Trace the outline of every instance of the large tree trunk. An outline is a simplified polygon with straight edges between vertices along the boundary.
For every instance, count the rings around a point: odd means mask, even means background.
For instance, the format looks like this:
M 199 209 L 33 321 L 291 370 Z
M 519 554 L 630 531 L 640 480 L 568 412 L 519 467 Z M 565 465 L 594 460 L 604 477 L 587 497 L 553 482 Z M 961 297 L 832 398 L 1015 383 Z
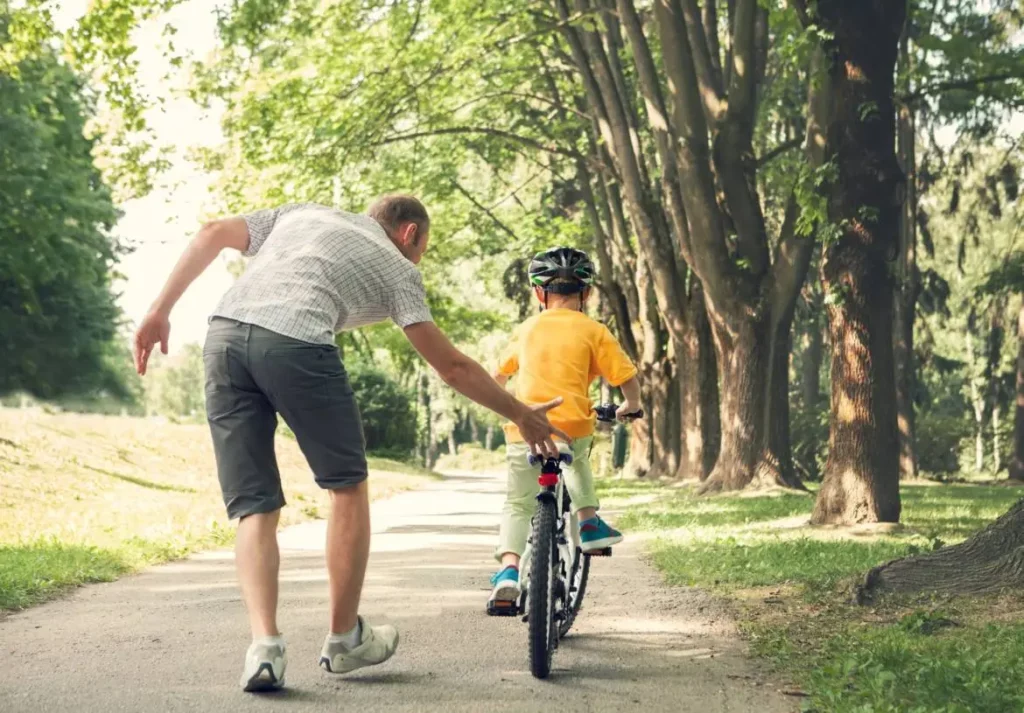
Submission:
M 894 401 L 895 379 L 893 356 L 893 282 L 889 266 L 898 246 L 901 173 L 895 156 L 894 70 L 898 44 L 907 10 L 905 2 L 820 0 L 817 7 L 824 29 L 834 34 L 825 49 L 831 54 L 832 103 L 828 137 L 829 151 L 839 171 L 828 198 L 828 218 L 842 232 L 825 249 L 821 269 L 824 292 L 832 298 L 828 313 L 832 353 L 832 394 L 829 453 L 823 483 L 810 521 L 815 524 L 843 524 L 898 521 L 900 513 L 897 418 Z
M 1007 591 L 1018 593 L 1024 585 L 1024 500 L 1021 500 L 991 525 L 962 543 L 922 555 L 893 561 L 874 568 L 868 572 L 857 592 L 858 602 L 867 603 L 873 595 L 880 592 L 899 592 L 910 593 L 923 591 L 959 595 L 992 594 Z
M 718 456 L 720 439 L 719 424 L 718 376 L 710 328 L 700 286 L 695 284 L 688 308 L 687 322 L 691 327 L 683 343 L 676 346 L 680 409 L 680 448 L 677 478 L 705 480 L 710 473 Z
M 1018 355 L 1016 365 L 1016 383 L 1014 403 L 1013 455 L 1009 467 L 1009 477 L 1014 480 L 1024 481 L 1024 303 L 1022 303 L 1018 317 L 1017 335 L 1018 339 Z
M 916 373 L 913 345 L 914 321 L 919 290 L 919 282 L 916 261 L 916 219 L 917 215 L 916 156 L 916 121 L 914 109 L 908 103 L 899 107 L 898 144 L 901 165 L 905 175 L 905 191 L 900 224 L 894 319 L 894 348 L 897 414 L 899 433 L 899 470 L 901 479 L 915 478 L 918 470 L 915 440 L 915 414 L 913 396 Z M 905 72 L 909 73 L 909 40 L 905 31 L 900 47 L 900 62 Z
M 702 493 L 743 489 L 752 483 L 757 475 L 765 433 L 763 428 L 767 391 L 765 387 L 769 380 L 769 349 L 768 326 L 762 322 L 746 321 L 731 329 L 720 321 L 712 320 L 712 328 L 716 349 L 716 359 L 723 387 L 720 393 L 720 417 L 722 425 L 720 449 L 714 468 L 702 487 Z

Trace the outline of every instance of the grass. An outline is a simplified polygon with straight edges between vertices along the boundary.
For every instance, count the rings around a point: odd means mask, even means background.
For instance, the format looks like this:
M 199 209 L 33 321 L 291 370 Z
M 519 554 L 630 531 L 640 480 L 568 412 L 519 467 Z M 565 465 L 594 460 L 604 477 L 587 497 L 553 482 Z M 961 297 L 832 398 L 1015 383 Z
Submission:
M 1024 599 L 1016 593 L 994 598 L 889 597 L 871 609 L 850 603 L 851 586 L 870 568 L 885 561 L 961 541 L 1002 514 L 1022 495 L 1016 488 L 966 484 L 903 484 L 903 529 L 873 534 L 807 526 L 814 496 L 792 493 L 722 495 L 700 499 L 690 488 L 670 488 L 653 483 L 605 479 L 598 486 L 606 506 L 625 508 L 616 521 L 627 533 L 648 533 L 652 561 L 670 584 L 706 587 L 730 599 L 754 653 L 773 661 L 780 676 L 788 677 L 805 692 L 804 710 L 833 713 L 892 712 L 992 713 L 1024 710 Z
M 207 427 L 169 424 L 158 420 L 74 414 L 49 414 L 37 409 L 0 409 L 0 575 L 0 612 L 37 604 L 80 584 L 108 580 L 151 564 L 178 558 L 197 550 L 230 544 L 235 532 L 224 514 Z M 318 517 L 327 510 L 327 495 L 317 487 L 294 440 L 279 437 L 277 444 L 278 462 L 288 503 L 281 518 L 284 525 Z M 421 485 L 433 473 L 396 461 L 371 457 L 370 498 L 378 498 Z

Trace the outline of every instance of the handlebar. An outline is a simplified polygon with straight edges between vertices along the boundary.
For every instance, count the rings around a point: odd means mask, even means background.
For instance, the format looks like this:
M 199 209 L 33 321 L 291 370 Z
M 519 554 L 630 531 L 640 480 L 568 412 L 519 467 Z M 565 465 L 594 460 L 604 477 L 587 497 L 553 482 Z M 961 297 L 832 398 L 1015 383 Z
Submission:
M 618 408 L 617 404 L 611 403 L 595 406 L 594 409 L 598 421 L 607 422 L 614 422 L 617 418 L 616 412 Z M 637 411 L 629 414 L 623 414 L 624 419 L 630 421 L 644 418 L 644 412 L 642 408 Z

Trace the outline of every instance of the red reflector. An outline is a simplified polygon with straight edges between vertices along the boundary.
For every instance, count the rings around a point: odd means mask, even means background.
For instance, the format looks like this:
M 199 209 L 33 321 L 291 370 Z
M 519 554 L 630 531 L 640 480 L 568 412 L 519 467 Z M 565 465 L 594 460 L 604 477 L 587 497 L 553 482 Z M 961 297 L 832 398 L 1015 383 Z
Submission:
M 550 473 L 541 473 L 538 478 L 538 482 L 541 487 L 553 487 L 557 485 L 558 481 L 558 474 Z

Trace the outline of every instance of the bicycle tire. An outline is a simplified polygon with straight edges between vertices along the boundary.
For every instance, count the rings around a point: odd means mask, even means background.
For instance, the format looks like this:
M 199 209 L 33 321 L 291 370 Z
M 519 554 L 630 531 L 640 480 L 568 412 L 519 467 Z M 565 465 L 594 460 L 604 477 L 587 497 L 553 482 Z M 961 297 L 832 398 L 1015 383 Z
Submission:
M 528 601 L 529 651 L 532 676 L 543 679 L 549 675 L 557 636 L 554 614 L 554 570 L 556 559 L 554 535 L 556 523 L 555 503 L 547 500 L 540 500 L 534 520 Z
M 586 591 L 589 573 L 591 557 L 577 548 L 577 551 L 573 568 L 570 574 L 570 588 L 577 571 L 580 570 L 580 580 L 575 590 L 570 590 L 564 619 L 559 626 L 558 633 L 560 638 L 565 637 L 571 628 L 580 610 Z

